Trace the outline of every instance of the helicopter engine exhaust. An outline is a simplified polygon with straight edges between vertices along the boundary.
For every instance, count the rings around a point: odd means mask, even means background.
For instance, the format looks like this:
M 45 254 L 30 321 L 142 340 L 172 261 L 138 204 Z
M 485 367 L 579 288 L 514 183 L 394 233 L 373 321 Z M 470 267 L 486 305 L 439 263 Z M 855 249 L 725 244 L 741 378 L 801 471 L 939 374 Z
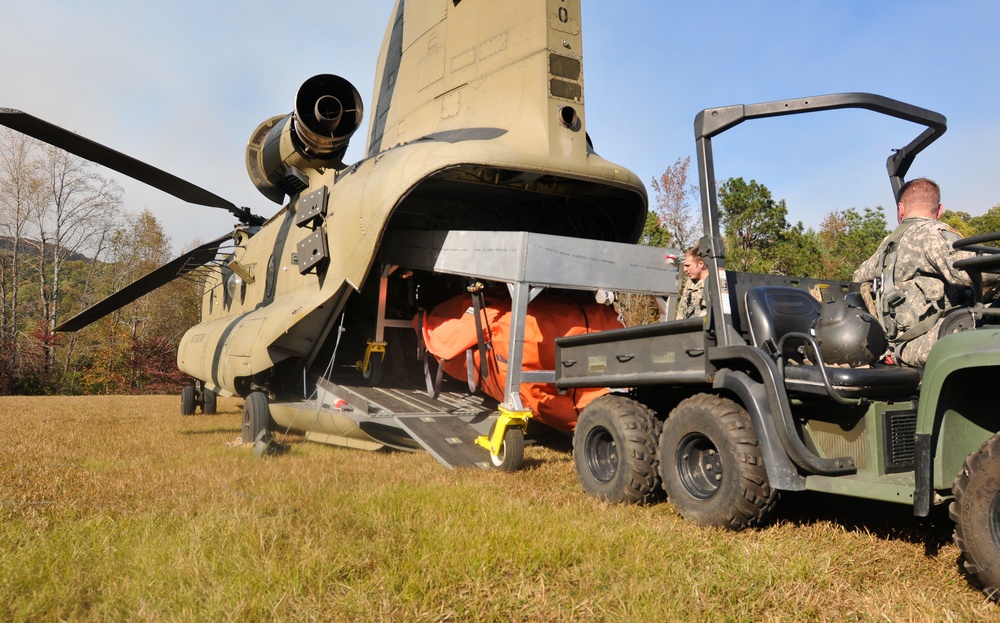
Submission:
M 363 104 L 358 90 L 346 79 L 330 74 L 321 74 L 306 80 L 296 94 L 294 110 L 291 114 L 271 118 L 259 125 L 248 142 L 246 159 L 248 172 L 254 184 L 264 196 L 279 204 L 286 195 L 292 195 L 308 188 L 309 182 L 305 170 L 334 169 L 345 169 L 343 161 L 351 136 L 360 126 L 363 115 Z
M 301 86 L 297 94 L 293 116 L 293 127 L 298 138 L 307 149 L 318 158 L 342 158 L 350 138 L 360 125 L 362 114 L 362 103 L 360 95 L 350 82 L 338 76 L 325 74 L 312 77 Z

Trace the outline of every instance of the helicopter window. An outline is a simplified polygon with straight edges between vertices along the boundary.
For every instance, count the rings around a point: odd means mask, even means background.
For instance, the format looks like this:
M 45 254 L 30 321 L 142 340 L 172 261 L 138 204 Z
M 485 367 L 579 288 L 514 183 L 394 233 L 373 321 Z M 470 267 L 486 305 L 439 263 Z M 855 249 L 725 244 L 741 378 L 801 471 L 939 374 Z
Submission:
M 223 266 L 221 271 L 222 281 L 220 289 L 222 294 L 222 299 L 223 309 L 228 310 L 230 309 L 232 302 L 232 298 L 230 290 L 229 281 L 230 277 L 234 274 L 231 269 L 226 266 Z
M 265 283 L 265 290 L 264 297 L 269 300 L 273 297 L 275 282 L 275 261 L 273 253 L 269 258 L 266 270 Z

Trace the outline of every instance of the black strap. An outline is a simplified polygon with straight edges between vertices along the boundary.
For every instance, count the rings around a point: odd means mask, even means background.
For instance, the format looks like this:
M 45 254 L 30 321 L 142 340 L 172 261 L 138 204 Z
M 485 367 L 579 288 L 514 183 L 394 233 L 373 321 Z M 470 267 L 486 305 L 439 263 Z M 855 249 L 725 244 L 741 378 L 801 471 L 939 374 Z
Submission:
M 425 349 L 423 360 L 424 375 L 428 396 L 435 400 L 439 396 L 443 377 L 443 361 L 442 361 Z M 430 361 L 433 359 L 437 365 L 437 369 L 432 378 Z
M 480 356 L 480 375 L 482 380 L 488 379 L 489 375 L 488 366 L 485 365 L 486 361 L 486 346 L 483 336 L 483 328 L 481 312 L 485 304 L 481 290 L 472 292 L 472 300 L 475 319 L 476 332 L 478 348 Z

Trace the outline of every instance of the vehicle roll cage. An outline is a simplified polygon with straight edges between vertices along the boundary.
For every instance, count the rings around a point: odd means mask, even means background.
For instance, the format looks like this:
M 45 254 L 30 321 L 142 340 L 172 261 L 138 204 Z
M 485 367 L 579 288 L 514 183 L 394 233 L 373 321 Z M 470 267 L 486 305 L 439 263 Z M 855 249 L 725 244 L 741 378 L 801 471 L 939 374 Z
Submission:
M 715 332 L 718 346 L 745 344 L 744 340 L 732 329 L 731 310 L 728 301 L 728 285 L 725 281 L 724 247 L 721 235 L 712 144 L 712 138 L 748 120 L 849 108 L 865 109 L 925 126 L 925 130 L 904 147 L 893 150 L 886 163 L 894 200 L 904 182 L 904 177 L 918 154 L 946 132 L 946 117 L 938 113 L 886 97 L 868 93 L 840 93 L 746 105 L 737 105 L 706 109 L 697 114 L 694 121 L 704 234 L 699 243 L 699 251 L 709 269 L 708 292 L 722 304 L 712 306 L 711 326 L 722 329 Z

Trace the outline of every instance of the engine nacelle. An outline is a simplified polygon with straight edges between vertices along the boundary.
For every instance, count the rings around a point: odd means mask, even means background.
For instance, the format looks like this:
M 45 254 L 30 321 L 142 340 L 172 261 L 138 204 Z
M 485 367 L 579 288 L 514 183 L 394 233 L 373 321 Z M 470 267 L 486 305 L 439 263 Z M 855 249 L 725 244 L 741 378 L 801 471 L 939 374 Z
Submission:
M 270 118 L 257 127 L 248 141 L 246 159 L 248 172 L 253 183 L 264 196 L 280 204 L 285 196 L 300 192 L 310 185 L 303 169 L 346 168 L 342 160 L 348 147 L 349 139 L 360 126 L 363 115 L 363 104 L 359 93 L 350 82 L 336 75 L 322 74 L 306 80 L 297 92 L 294 109 L 291 114 Z

